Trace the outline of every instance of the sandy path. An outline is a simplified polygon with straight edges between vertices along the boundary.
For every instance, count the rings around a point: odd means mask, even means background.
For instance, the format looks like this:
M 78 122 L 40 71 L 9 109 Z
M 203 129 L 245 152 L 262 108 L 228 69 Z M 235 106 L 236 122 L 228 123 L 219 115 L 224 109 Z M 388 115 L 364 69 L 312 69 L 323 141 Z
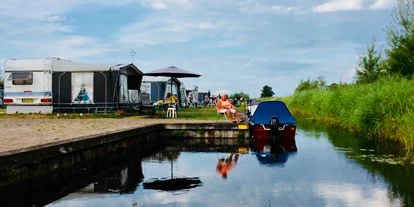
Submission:
M 112 119 L 108 118 L 96 119 L 41 119 L 19 118 L 11 118 L 1 119 L 0 117 L 0 153 L 8 151 L 22 149 L 39 145 L 53 143 L 53 142 L 70 140 L 76 138 L 109 132 L 113 132 L 117 131 L 146 126 L 159 123 L 214 123 L 218 121 L 202 121 L 194 120 L 172 119 L 142 119 L 134 118 Z

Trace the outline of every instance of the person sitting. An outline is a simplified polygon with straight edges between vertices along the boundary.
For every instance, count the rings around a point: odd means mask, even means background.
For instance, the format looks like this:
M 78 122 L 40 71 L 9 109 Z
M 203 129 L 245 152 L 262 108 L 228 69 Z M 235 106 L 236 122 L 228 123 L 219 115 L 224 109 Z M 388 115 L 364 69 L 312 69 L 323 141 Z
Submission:
M 165 102 L 169 103 L 173 103 L 174 104 L 178 102 L 178 98 L 177 100 L 176 96 L 173 95 L 169 92 L 168 91 L 165 99 Z
M 207 93 L 205 96 L 204 103 L 204 107 L 207 107 L 210 102 L 210 99 Z
M 234 123 L 235 122 L 232 116 L 232 113 L 238 122 L 243 122 L 239 117 L 237 112 L 235 108 L 230 102 L 228 99 L 228 98 L 227 94 L 222 94 L 221 99 L 220 98 L 217 102 L 217 109 L 218 113 L 223 114 L 223 113 L 227 114 L 229 121 Z

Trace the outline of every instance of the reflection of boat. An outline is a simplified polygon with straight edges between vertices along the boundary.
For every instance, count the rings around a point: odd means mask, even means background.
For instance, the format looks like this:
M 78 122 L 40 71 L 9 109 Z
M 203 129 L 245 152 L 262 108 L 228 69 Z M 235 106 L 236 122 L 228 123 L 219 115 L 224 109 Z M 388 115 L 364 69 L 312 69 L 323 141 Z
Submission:
M 259 139 L 257 140 L 251 141 L 250 146 L 251 149 L 253 153 L 257 158 L 260 164 L 262 165 L 269 166 L 282 165 L 286 162 L 287 162 L 288 157 L 291 153 L 292 152 L 287 152 L 283 150 L 279 147 L 277 142 L 271 141 L 267 139 Z
M 276 141 L 284 150 L 289 151 L 297 151 L 295 139 L 297 121 L 292 115 L 286 106 L 284 102 L 280 101 L 268 101 L 266 102 L 261 102 L 258 106 L 254 113 L 249 122 L 249 128 L 250 136 L 252 140 L 261 139 L 270 139 Z

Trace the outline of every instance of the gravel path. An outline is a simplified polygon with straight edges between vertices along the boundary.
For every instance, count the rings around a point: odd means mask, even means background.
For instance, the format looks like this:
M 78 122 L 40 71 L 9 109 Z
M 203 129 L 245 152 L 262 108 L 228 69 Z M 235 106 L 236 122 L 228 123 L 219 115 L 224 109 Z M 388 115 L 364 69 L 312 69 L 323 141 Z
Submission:
M 8 118 L 0 119 L 0 153 L 9 151 L 22 149 L 56 142 L 65 141 L 81 137 L 124 130 L 161 123 L 209 123 L 224 122 L 221 120 L 211 120 L 207 121 L 201 120 L 165 119 L 141 119 L 130 117 L 132 118 L 112 119 L 108 118 L 96 119 L 41 119 L 19 118 Z

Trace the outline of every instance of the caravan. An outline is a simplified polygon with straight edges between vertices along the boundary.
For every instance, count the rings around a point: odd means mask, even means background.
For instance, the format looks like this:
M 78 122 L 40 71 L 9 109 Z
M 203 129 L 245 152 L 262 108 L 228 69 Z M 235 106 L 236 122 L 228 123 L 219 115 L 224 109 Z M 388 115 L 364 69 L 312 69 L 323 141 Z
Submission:
M 139 87 L 140 89 L 143 74 L 135 65 L 131 64 L 106 65 L 77 63 L 57 58 L 45 58 L 41 59 L 10 59 L 5 62 L 5 88 L 4 101 L 7 106 L 7 114 L 22 113 L 51 113 L 55 110 L 76 112 L 81 111 L 96 111 L 100 110 L 107 111 L 134 106 L 139 104 Z

